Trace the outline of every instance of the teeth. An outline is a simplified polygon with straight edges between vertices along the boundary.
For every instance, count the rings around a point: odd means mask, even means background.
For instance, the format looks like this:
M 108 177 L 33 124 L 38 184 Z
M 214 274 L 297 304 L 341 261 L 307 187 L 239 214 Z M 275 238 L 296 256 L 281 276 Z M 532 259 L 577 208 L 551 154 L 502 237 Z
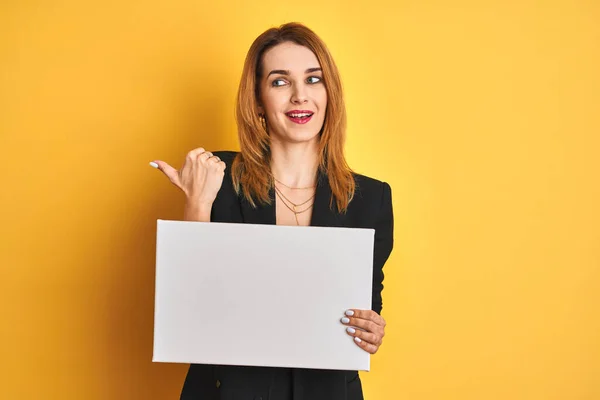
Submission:
M 287 114 L 291 117 L 295 118 L 299 118 L 308 117 L 312 115 L 313 114 L 307 113 L 303 113 L 301 114 Z

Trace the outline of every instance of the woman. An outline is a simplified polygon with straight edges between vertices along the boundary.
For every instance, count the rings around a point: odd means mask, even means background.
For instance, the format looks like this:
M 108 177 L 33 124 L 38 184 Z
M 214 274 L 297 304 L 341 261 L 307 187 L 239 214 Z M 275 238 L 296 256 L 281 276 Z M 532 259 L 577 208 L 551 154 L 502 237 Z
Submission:
M 241 151 L 211 153 L 201 148 L 190 151 L 181 170 L 176 170 L 163 161 L 152 162 L 186 195 L 184 218 L 190 221 L 375 228 L 372 310 L 349 309 L 340 319 L 357 346 L 372 354 L 376 353 L 384 335 L 385 321 L 380 315 L 382 307 L 383 267 L 392 249 L 393 223 L 391 190 L 388 184 L 352 172 L 345 161 L 343 153 L 346 117 L 341 83 L 336 65 L 323 42 L 309 28 L 291 22 L 278 28 L 269 29 L 254 41 L 247 56 L 238 93 L 236 113 Z M 191 365 L 181 395 L 181 399 L 304 399 L 308 400 L 363 399 L 358 372 L 301 369 Z

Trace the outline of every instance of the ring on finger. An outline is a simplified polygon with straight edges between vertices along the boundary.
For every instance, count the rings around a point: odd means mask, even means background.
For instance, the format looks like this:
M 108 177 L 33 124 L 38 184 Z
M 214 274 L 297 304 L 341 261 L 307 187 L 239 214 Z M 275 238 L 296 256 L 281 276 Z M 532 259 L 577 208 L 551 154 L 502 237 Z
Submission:
M 213 156 L 212 153 L 211 153 L 207 151 L 202 153 L 197 156 L 197 159 L 202 161 L 206 161 L 212 157 Z

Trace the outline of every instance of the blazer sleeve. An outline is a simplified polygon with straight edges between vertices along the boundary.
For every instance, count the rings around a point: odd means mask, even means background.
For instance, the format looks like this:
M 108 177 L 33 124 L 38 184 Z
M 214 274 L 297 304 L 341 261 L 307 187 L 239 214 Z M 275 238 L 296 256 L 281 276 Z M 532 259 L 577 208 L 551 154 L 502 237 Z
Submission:
M 380 314 L 382 310 L 382 295 L 384 275 L 383 268 L 393 248 L 393 230 L 394 226 L 392 205 L 391 188 L 387 183 L 383 182 L 382 188 L 381 201 L 374 227 L 375 228 L 374 249 L 373 276 L 372 310 Z

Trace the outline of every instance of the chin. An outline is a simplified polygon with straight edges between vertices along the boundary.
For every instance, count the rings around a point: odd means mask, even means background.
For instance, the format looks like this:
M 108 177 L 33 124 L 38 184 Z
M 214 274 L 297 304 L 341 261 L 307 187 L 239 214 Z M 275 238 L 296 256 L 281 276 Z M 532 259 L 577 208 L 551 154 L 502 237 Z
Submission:
M 278 141 L 288 143 L 303 143 L 318 142 L 320 137 L 319 131 L 303 129 L 301 130 L 289 130 L 281 134 L 274 134 Z
M 285 141 L 295 143 L 303 143 L 318 142 L 319 140 L 319 135 L 318 133 L 310 132 L 311 133 L 299 134 L 292 134 L 286 135 L 285 140 Z

